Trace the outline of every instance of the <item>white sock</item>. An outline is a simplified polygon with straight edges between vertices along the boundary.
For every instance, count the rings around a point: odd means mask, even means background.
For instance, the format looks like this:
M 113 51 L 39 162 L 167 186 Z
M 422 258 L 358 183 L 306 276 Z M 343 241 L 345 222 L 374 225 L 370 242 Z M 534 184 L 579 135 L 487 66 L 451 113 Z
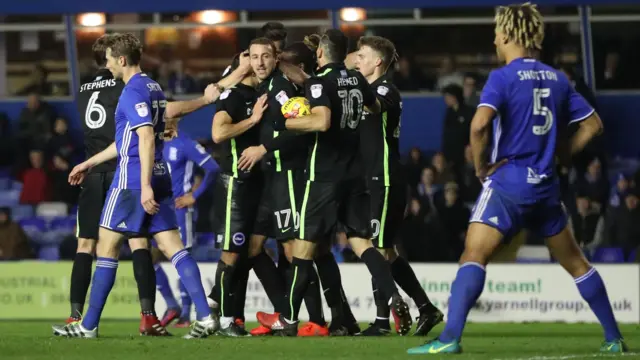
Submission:
M 220 320 L 220 325 L 222 329 L 226 329 L 227 328 L 234 322 L 234 318 L 232 317 L 221 317 Z

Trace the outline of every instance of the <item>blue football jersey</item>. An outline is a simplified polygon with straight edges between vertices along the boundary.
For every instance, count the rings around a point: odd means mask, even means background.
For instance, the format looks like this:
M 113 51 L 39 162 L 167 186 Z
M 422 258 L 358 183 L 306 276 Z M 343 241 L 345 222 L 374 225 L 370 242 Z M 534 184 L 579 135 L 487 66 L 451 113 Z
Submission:
M 203 167 L 205 163 L 212 160 L 211 156 L 201 145 L 184 135 L 180 134 L 178 136 L 165 144 L 164 153 L 164 158 L 168 165 L 172 181 L 173 197 L 179 197 L 190 192 L 193 186 L 195 166 Z
M 162 156 L 163 150 L 163 133 L 165 128 L 164 115 L 167 102 L 160 85 L 143 73 L 138 73 L 131 78 L 125 86 L 119 99 L 115 114 L 116 136 L 116 144 L 118 151 L 118 163 L 112 187 L 123 189 L 140 189 L 140 162 L 138 145 L 139 141 L 136 129 L 145 126 L 152 126 L 155 134 L 155 148 L 153 178 L 168 176 L 168 171 L 165 167 Z
M 555 166 L 555 154 L 559 130 L 571 123 L 587 119 L 594 111 L 582 96 L 577 93 L 564 74 L 550 66 L 530 58 L 519 58 L 499 69 L 492 71 L 482 92 L 479 107 L 485 106 L 494 109 L 497 115 L 493 121 L 493 132 L 491 158 L 492 163 L 508 158 L 508 163 L 496 171 L 490 178 L 493 187 L 526 203 L 536 202 L 542 197 L 559 195 L 559 189 Z

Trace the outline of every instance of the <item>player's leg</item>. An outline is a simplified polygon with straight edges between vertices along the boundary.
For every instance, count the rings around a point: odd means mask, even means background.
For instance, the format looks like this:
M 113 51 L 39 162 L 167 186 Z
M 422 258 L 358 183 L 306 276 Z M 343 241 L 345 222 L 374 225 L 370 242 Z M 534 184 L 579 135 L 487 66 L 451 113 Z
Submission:
M 452 285 L 447 317 L 447 322 L 445 328 L 438 338 L 418 347 L 409 349 L 408 353 L 415 354 L 457 353 L 462 351 L 460 344 L 461 338 L 469 311 L 473 307 L 483 290 L 486 276 L 485 268 L 491 257 L 503 240 L 505 234 L 518 231 L 521 226 L 521 221 L 517 206 L 486 185 L 480 195 L 473 209 L 465 242 L 465 249 L 459 262 L 460 266 Z
M 603 352 L 625 352 L 627 349 L 615 318 L 605 285 L 597 270 L 589 264 L 568 227 L 566 214 L 561 204 L 553 207 L 541 209 L 536 219 L 536 223 L 539 235 L 546 238 L 546 242 L 551 254 L 560 264 L 575 280 L 578 290 L 583 298 L 587 302 L 602 326 L 604 331 L 605 342 L 599 350 Z
M 391 310 L 394 317 L 398 334 L 405 335 L 411 330 L 412 321 L 408 306 L 400 295 L 396 287 L 389 264 L 384 257 L 373 246 L 371 239 L 371 225 L 370 196 L 364 178 L 355 178 L 341 184 L 341 188 L 344 193 L 340 211 L 343 217 L 341 221 L 344 225 L 348 240 L 355 254 L 364 262 L 387 302 L 391 304 Z
M 158 318 L 155 312 L 156 278 L 150 248 L 149 240 L 146 238 L 130 238 L 129 243 L 132 253 L 132 260 L 135 278 L 138 286 L 139 298 L 141 309 L 141 320 L 139 330 L 141 335 L 152 336 L 168 336 L 169 334 Z
M 194 229 L 196 216 L 195 209 L 189 208 L 181 209 L 176 210 L 176 214 L 181 238 L 183 242 L 185 249 L 190 252 L 194 243 L 195 233 Z M 182 282 L 180 282 L 179 287 L 181 303 L 180 315 L 175 327 L 190 327 L 190 317 L 192 305 L 192 301 L 186 288 Z
M 172 322 L 180 317 L 180 307 L 175 297 L 170 285 L 169 280 L 159 260 L 163 257 L 161 251 L 155 247 L 151 250 L 153 255 L 154 271 L 157 291 L 160 293 L 166 305 L 166 310 L 162 317 L 161 324 L 166 327 Z
M 71 273 L 70 292 L 71 313 L 66 323 L 80 320 L 84 310 L 85 301 L 91 280 L 92 264 L 98 237 L 99 224 L 106 193 L 103 188 L 102 181 L 102 174 L 96 173 L 87 175 L 78 199 L 77 225 L 76 236 L 78 239 L 78 246 Z
M 266 236 L 253 234 L 250 239 L 249 252 L 249 257 L 250 265 L 263 286 L 267 295 L 274 307 L 275 312 L 280 313 L 284 311 L 285 302 L 284 298 L 285 294 L 285 277 L 281 276 L 273 260 L 264 250 L 264 244 L 266 240 Z

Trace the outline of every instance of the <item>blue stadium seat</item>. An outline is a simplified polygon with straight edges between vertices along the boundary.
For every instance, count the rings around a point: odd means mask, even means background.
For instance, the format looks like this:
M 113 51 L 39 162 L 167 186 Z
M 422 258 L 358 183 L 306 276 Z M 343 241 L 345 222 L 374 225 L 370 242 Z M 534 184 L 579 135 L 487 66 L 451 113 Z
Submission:
M 592 262 L 597 263 L 621 263 L 625 262 L 624 251 L 620 248 L 599 248 L 595 250 L 595 251 L 592 257 Z
M 40 260 L 49 261 L 55 261 L 59 260 L 60 257 L 59 246 L 54 245 L 52 246 L 43 246 L 39 249 L 38 253 L 38 257 Z
M 42 236 L 47 230 L 47 224 L 45 220 L 41 218 L 35 217 L 29 217 L 31 218 L 26 218 L 18 221 L 18 223 L 22 228 L 30 239 L 36 243 L 42 241 Z
M 21 192 L 16 190 L 3 190 L 5 191 L 0 191 L 0 207 L 12 207 L 19 204 L 19 200 Z
M 15 181 L 11 181 L 10 188 L 11 190 L 15 190 L 21 192 L 23 187 L 23 183 L 18 181 L 17 181 L 13 180 Z
M 196 240 L 194 245 L 201 246 L 215 246 L 215 243 L 216 239 L 215 234 L 211 233 L 196 233 Z
M 34 208 L 32 205 L 17 205 L 12 208 L 12 216 L 15 221 L 18 221 L 27 218 L 33 217 L 35 213 Z
M 8 190 L 11 189 L 11 185 L 12 181 L 11 179 L 7 177 L 2 177 L 0 174 L 0 191 Z
M 36 208 L 36 214 L 39 216 L 51 218 L 55 217 L 68 216 L 68 205 L 64 203 L 60 202 L 47 202 L 45 203 L 40 203 Z
M 75 233 L 76 219 L 76 215 L 70 215 L 72 216 L 58 217 L 51 219 L 49 227 L 50 231 L 58 234 L 62 237 Z
M 636 249 L 631 252 L 627 261 L 631 263 L 635 263 L 637 260 L 637 254 L 640 249 Z

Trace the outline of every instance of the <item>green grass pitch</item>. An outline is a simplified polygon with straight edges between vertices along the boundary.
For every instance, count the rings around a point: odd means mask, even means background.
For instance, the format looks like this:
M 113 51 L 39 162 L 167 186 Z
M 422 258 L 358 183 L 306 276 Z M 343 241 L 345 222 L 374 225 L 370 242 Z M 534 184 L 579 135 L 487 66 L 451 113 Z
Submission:
M 555 360 L 612 358 L 640 359 L 640 325 L 622 325 L 622 331 L 632 352 L 625 355 L 599 354 L 598 350 L 602 340 L 602 334 L 599 326 L 590 324 L 471 324 L 467 326 L 463 343 L 464 353 L 460 355 L 419 356 L 406 354 L 406 349 L 424 343 L 425 338 L 390 336 L 382 338 L 361 338 L 357 337 L 333 338 L 289 338 L 267 337 L 233 339 L 214 336 L 201 340 L 184 340 L 177 336 L 186 333 L 186 329 L 169 329 L 175 336 L 171 338 L 152 338 L 142 337 L 137 334 L 137 321 L 111 321 L 105 320 L 100 329 L 100 338 L 96 340 L 55 338 L 52 334 L 49 321 L 0 321 L 0 360 L 26 359 L 30 360 L 92 360 L 111 359 L 116 360 L 169 359 L 182 360 L 199 359 L 224 360 L 275 359 L 290 360 L 385 359 L 408 359 L 424 357 L 436 359 Z M 432 331 L 433 337 L 441 331 L 442 324 Z

